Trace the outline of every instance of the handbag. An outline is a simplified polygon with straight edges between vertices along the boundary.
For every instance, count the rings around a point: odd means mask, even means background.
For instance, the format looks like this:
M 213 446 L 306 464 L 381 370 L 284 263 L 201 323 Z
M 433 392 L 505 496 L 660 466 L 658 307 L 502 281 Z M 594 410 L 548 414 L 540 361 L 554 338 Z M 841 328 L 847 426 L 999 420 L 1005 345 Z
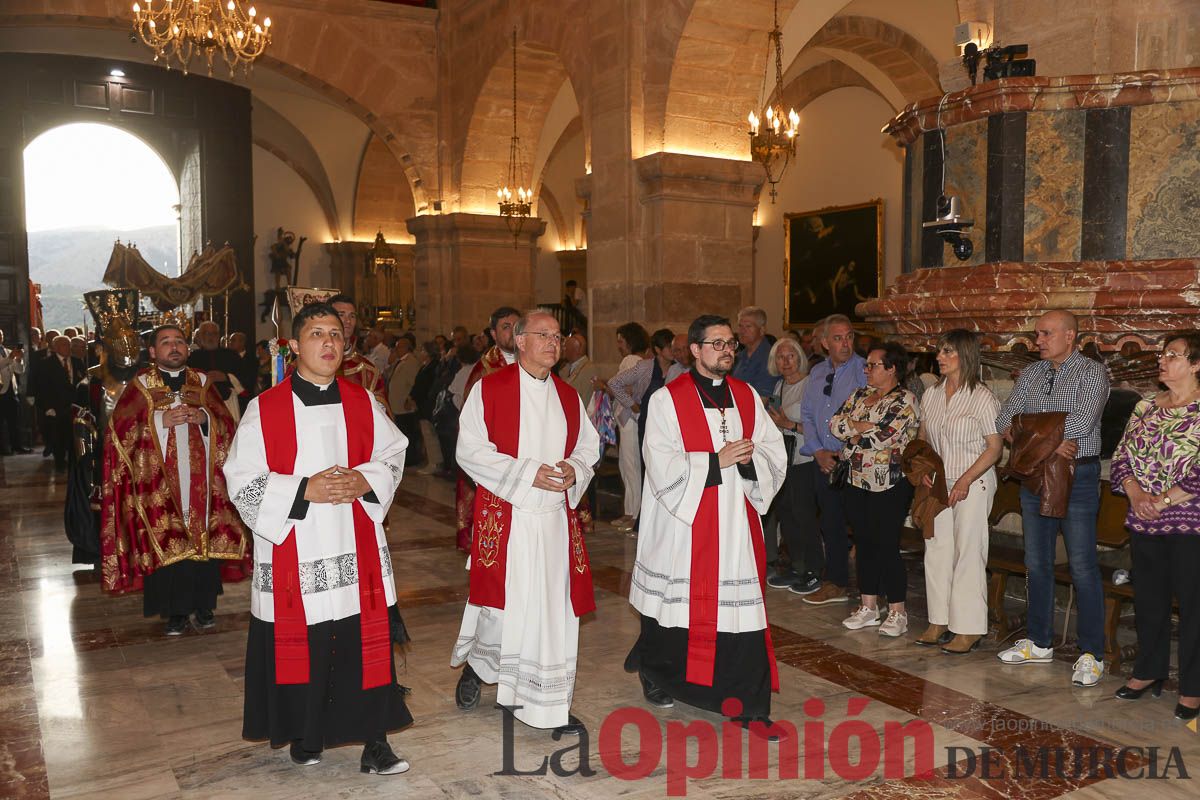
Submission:
M 850 462 L 850 458 L 839 458 L 833 469 L 829 475 L 829 484 L 831 489 L 840 490 L 844 488 L 849 482 Z

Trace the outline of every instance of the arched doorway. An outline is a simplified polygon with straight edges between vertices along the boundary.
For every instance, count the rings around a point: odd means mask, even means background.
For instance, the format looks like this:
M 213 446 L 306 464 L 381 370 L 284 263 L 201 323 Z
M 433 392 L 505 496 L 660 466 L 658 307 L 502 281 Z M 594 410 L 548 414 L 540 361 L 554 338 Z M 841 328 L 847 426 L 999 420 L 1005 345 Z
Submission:
M 39 286 L 44 328 L 62 329 L 85 321 L 79 298 L 85 292 L 99 287 L 115 239 L 136 244 L 148 264 L 172 277 L 180 272 L 179 189 L 175 177 L 160 155 L 138 136 L 106 124 L 76 123 L 59 126 L 37 136 L 24 150 L 24 195 L 30 281 Z

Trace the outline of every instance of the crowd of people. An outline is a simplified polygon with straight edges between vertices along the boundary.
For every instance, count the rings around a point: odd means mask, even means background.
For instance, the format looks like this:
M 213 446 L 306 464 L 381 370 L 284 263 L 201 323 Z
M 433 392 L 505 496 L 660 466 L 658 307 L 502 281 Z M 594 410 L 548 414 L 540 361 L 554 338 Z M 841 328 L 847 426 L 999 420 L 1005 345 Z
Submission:
M 293 323 L 294 372 L 272 387 L 267 341 L 248 354 L 245 335 L 233 334 L 224 346 L 215 323 L 199 324 L 190 344 L 179 325 L 162 324 L 147 336 L 142 369 L 122 377 L 104 443 L 98 561 L 107 591 L 144 590 L 144 614 L 164 617 L 168 636 L 211 626 L 222 580 L 253 579 L 244 735 L 290 744 L 293 762 L 317 764 L 322 747 L 341 741 L 363 741 L 363 770 L 394 774 L 408 768 L 388 747 L 385 733 L 412 720 L 383 651 L 408 638 L 396 604 L 384 525 L 390 500 L 407 466 L 455 482 L 458 548 L 470 554 L 470 593 L 450 664 L 462 669 L 454 700 L 465 711 L 478 706 L 482 684 L 498 684 L 498 702 L 530 726 L 578 734 L 584 726 L 570 714 L 581 615 L 595 609 L 585 538 L 596 506 L 587 493 L 611 445 L 624 490 L 615 528 L 638 538 L 629 596 L 642 627 L 626 661 L 651 706 L 666 708 L 678 701 L 721 713 L 773 739 L 769 695 L 780 688 L 764 601 L 768 588 L 788 591 L 810 606 L 847 605 L 844 628 L 897 638 L 908 635 L 908 574 L 900 543 L 908 521 L 923 531 L 928 627 L 911 641 L 959 658 L 975 651 L 988 631 L 986 577 L 991 509 L 1006 441 L 1020 494 L 1027 580 L 1028 634 L 997 654 L 1010 666 L 1054 662 L 1055 543 L 1062 532 L 1078 611 L 1074 686 L 1096 687 L 1105 673 L 1104 601 L 1096 547 L 1101 478 L 1101 420 L 1110 392 L 1108 370 L 1078 349 L 1078 320 L 1066 311 L 1049 311 L 1035 323 L 1038 360 L 1021 370 L 1003 399 L 986 382 L 978 334 L 957 328 L 941 335 L 932 359 L 922 362 L 896 343 L 861 335 L 847 317 L 834 314 L 809 331 L 770 336 L 764 310 L 745 307 L 734 320 L 703 314 L 682 333 L 627 323 L 616 330 L 619 369 L 607 377 L 591 359 L 583 330 L 562 331 L 552 313 L 499 306 L 477 334 L 462 325 L 419 345 L 413 334 L 359 329 L 353 298 L 338 295 L 298 312 Z M 1200 592 L 1191 575 L 1200 555 L 1200 334 L 1167 336 L 1158 360 L 1161 391 L 1138 402 L 1111 459 L 1110 489 L 1129 498 L 1138 657 L 1118 699 L 1160 694 L 1169 669 L 1173 607 L 1180 613 L 1178 719 L 1200 714 Z M 73 435 L 69 422 L 94 359 L 93 345 L 70 329 L 37 337 L 31 355 L 0 345 L 0 427 L 11 451 L 24 452 L 23 406 L 58 468 L 65 466 Z M 336 701 L 340 714 L 316 721 L 303 708 Z M 313 670 L 330 673 L 328 686 L 307 679 Z M 173 507 L 146 498 L 178 497 Z M 321 537 L 298 536 L 316 525 Z

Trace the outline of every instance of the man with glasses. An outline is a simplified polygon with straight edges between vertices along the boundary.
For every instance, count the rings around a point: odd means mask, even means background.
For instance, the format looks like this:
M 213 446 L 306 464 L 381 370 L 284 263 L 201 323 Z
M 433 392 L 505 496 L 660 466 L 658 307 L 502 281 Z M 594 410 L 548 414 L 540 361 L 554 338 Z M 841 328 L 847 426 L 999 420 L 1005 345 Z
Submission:
M 641 616 L 641 634 L 626 662 L 626 669 L 639 672 L 645 699 L 658 708 L 672 707 L 675 700 L 730 717 L 757 734 L 770 737 L 770 694 L 779 687 L 765 610 L 765 545 L 759 515 L 766 512 L 785 478 L 787 460 L 781 434 L 750 385 L 730 376 L 736 344 L 728 319 L 707 314 L 694 321 L 687 332 L 695 366 L 650 397 L 645 441 L 646 489 L 643 493 L 642 524 L 629 599 Z
M 1076 462 L 1066 516 L 1060 520 L 1040 514 L 1041 498 L 1024 488 L 1020 489 L 1028 600 L 1028 638 L 1019 640 L 998 656 L 1006 664 L 1049 663 L 1053 661 L 1054 565 L 1057 535 L 1062 530 L 1078 605 L 1078 645 L 1082 654 L 1073 666 L 1073 685 L 1094 687 L 1104 674 L 1104 601 L 1096 551 L 1096 527 L 1099 505 L 1101 418 L 1110 390 L 1107 368 L 1076 350 L 1078 322 L 1070 312 L 1056 310 L 1045 313 L 1036 323 L 1036 344 L 1042 359 L 1022 370 L 1011 395 L 996 418 L 997 429 L 1011 441 L 1010 427 L 1016 414 L 1055 412 L 1066 413 L 1063 442 L 1055 452 Z
M 556 319 L 543 310 L 521 316 L 514 328 L 518 362 L 486 375 L 468 395 L 461 413 L 456 456 L 459 465 L 477 485 L 473 508 L 474 536 L 471 544 L 469 596 L 450 665 L 465 665 L 455 692 L 456 706 L 466 711 L 479 705 L 482 683 L 497 684 L 496 704 L 533 728 L 555 729 L 555 737 L 583 734 L 584 724 L 569 714 L 575 684 L 580 616 L 595 609 L 592 579 L 577 509 L 599 459 L 599 437 L 587 415 L 578 392 L 551 372 L 561 355 L 562 337 Z
M 845 315 L 835 314 L 826 318 L 818 327 L 821 344 L 828 357 L 812 368 L 800 402 L 804 441 L 800 453 L 814 457 L 810 467 L 820 515 L 820 531 L 824 545 L 824 583 L 818 590 L 803 597 L 805 603 L 819 605 L 847 602 L 849 544 L 843 508 L 842 493 L 829 487 L 829 479 L 842 449 L 842 442 L 830 432 L 830 420 L 854 391 L 866 385 L 865 360 L 854 351 L 855 333 L 852 323 Z M 808 588 L 798 585 L 791 588 L 798 593 Z M 817 573 L 818 566 L 807 567 Z

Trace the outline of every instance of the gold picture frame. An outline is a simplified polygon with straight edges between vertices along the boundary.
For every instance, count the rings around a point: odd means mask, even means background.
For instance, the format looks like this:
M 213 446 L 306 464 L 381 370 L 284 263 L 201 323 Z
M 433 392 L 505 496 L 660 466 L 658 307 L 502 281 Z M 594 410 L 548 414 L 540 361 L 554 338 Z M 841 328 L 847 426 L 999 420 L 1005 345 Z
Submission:
M 809 327 L 831 314 L 840 313 L 858 321 L 853 309 L 859 302 L 881 296 L 883 291 L 884 245 L 884 202 L 881 197 L 850 205 L 830 206 L 815 210 L 784 214 L 785 244 L 784 277 L 785 299 L 784 315 L 786 328 Z M 867 295 L 864 286 L 873 288 L 875 295 Z

